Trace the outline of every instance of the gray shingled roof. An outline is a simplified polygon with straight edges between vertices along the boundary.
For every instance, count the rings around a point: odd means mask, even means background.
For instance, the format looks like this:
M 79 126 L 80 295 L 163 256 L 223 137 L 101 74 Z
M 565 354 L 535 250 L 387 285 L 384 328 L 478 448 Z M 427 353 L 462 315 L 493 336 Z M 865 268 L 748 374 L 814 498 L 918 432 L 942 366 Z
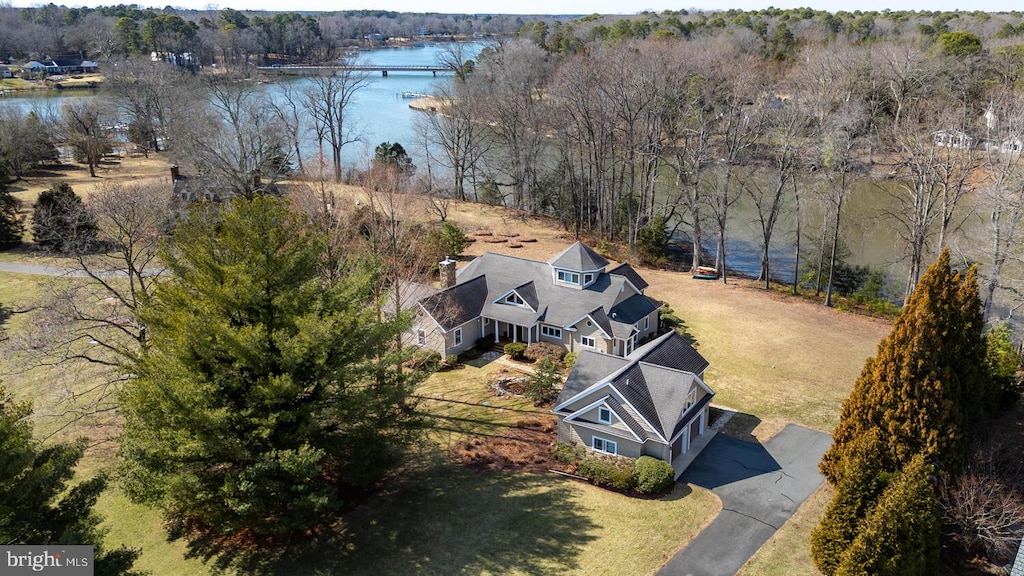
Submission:
M 649 285 L 628 263 L 624 263 L 608 271 L 609 274 L 625 276 L 638 290 L 645 290 Z
M 587 246 L 578 241 L 548 261 L 551 266 L 564 269 L 583 272 L 588 271 L 601 270 L 610 263 L 606 259 Z
M 644 295 L 637 294 L 619 303 L 612 308 L 609 315 L 613 321 L 617 321 L 626 324 L 634 324 L 660 307 L 660 304 L 655 301 L 651 298 Z
M 609 406 L 628 428 L 642 440 L 646 439 L 650 435 L 640 423 L 636 421 L 625 407 L 613 396 L 609 396 L 606 402 Z
M 581 350 L 578 358 L 563 387 L 556 402 L 556 406 L 563 403 L 596 383 L 603 381 L 607 377 L 630 363 L 624 358 L 603 354 L 590 350 Z
M 1024 576 L 1024 541 L 1022 541 L 1017 554 L 1014 565 L 1012 567 L 1010 576 Z
M 709 362 L 698 353 L 694 348 L 675 332 L 671 332 L 675 337 L 664 335 L 635 350 L 629 357 L 631 359 L 636 358 L 648 363 L 675 369 L 699 375 L 708 367 Z
M 625 284 L 625 276 L 600 273 L 594 283 L 586 288 L 577 288 L 554 283 L 552 267 L 544 262 L 491 253 L 485 253 L 457 271 L 457 286 L 485 275 L 488 294 L 480 312 L 487 317 L 523 325 L 530 325 L 539 320 L 552 325 L 566 327 L 598 309 L 605 313 L 614 308 Z M 632 313 L 645 308 L 652 310 L 658 306 L 657 302 L 644 295 L 630 297 L 618 305 L 625 306 L 620 314 Z M 536 310 L 495 302 L 515 288 Z M 610 334 L 617 332 L 605 315 L 605 319 L 594 318 Z M 639 318 L 628 317 L 626 323 L 635 323 Z M 529 294 L 526 285 L 530 285 L 536 298 Z
M 532 308 L 539 311 L 539 306 L 540 304 L 535 286 L 533 281 L 530 281 L 515 288 L 516 291 L 524 300 Z
M 707 366 L 707 362 L 675 332 L 671 332 L 642 347 L 625 359 L 603 356 L 589 351 L 580 354 L 556 403 L 560 405 L 588 388 L 607 381 L 619 392 L 626 401 L 666 439 L 670 439 L 678 430 L 679 423 L 699 408 L 692 407 L 683 416 L 679 412 L 698 373 L 679 366 L 699 367 L 701 371 Z M 701 408 L 709 402 L 713 392 L 699 403 Z M 687 347 L 691 352 L 685 353 Z
M 479 316 L 488 295 L 488 287 L 486 277 L 480 276 L 469 281 L 446 289 L 424 299 L 420 303 L 428 314 L 446 331 L 465 323 Z

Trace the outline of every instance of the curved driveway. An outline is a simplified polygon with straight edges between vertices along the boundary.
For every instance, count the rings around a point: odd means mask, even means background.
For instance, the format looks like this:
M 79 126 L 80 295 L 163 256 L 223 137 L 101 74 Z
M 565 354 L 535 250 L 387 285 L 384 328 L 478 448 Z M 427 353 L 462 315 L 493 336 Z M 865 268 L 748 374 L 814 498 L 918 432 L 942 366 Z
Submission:
M 723 509 L 716 519 L 658 572 L 658 576 L 733 576 L 796 510 L 804 500 L 820 486 L 823 480 L 817 468 L 818 462 L 832 441 L 829 435 L 791 424 L 764 444 L 749 443 L 718 433 L 681 476 L 680 481 L 694 484 L 711 490 L 722 500 Z

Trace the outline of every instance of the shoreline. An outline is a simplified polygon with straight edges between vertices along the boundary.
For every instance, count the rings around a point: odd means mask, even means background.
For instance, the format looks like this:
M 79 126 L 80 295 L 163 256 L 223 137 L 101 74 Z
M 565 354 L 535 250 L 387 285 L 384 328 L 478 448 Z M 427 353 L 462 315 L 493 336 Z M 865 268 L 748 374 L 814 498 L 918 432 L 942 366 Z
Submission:
M 409 103 L 409 108 L 422 112 L 437 112 L 437 109 L 442 106 L 442 100 L 436 97 L 430 96 L 431 97 L 416 98 Z

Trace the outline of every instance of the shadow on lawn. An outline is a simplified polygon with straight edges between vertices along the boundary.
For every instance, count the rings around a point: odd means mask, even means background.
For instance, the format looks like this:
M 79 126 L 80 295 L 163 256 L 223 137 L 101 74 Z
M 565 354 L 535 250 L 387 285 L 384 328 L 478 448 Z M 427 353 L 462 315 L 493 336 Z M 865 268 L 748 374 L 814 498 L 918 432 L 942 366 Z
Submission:
M 452 464 L 437 453 L 422 455 L 423 460 L 390 484 L 384 492 L 357 509 L 345 514 L 338 526 L 326 534 L 290 547 L 238 554 L 224 549 L 210 555 L 190 544 L 190 554 L 211 559 L 214 566 L 235 568 L 239 573 L 269 575 L 316 574 L 320 575 L 502 573 L 564 573 L 576 568 L 584 546 L 595 538 L 596 524 L 573 504 L 578 495 L 569 484 L 553 475 L 478 473 Z

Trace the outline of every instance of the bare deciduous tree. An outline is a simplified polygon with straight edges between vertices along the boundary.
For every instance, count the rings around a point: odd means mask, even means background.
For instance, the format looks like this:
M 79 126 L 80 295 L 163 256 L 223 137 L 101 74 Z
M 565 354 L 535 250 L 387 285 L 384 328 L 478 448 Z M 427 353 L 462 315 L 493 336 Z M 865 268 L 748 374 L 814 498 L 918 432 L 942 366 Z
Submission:
M 368 84 L 369 78 L 365 73 L 347 70 L 338 71 L 310 78 L 311 85 L 305 95 L 306 108 L 313 120 L 317 134 L 321 139 L 321 150 L 323 138 L 329 143 L 334 180 L 339 183 L 342 179 L 342 150 L 344 146 L 359 141 L 359 136 L 351 118 L 350 105 L 354 96 Z

